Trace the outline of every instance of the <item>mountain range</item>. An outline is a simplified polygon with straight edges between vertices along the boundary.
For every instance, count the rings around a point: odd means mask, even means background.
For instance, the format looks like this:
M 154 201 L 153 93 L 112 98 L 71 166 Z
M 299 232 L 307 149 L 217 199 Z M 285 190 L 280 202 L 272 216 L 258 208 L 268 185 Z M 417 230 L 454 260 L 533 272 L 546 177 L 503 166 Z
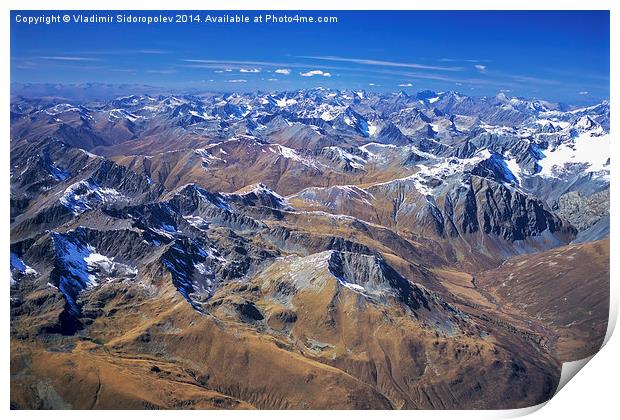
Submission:
M 609 301 L 610 102 L 584 107 L 506 96 L 476 98 L 454 92 L 382 93 L 317 89 L 281 92 L 135 94 L 98 100 L 16 95 L 11 100 L 11 403 L 13 408 L 329 408 L 410 409 L 519 408 L 551 399 L 558 384 L 562 363 L 587 357 L 599 350 L 606 332 Z

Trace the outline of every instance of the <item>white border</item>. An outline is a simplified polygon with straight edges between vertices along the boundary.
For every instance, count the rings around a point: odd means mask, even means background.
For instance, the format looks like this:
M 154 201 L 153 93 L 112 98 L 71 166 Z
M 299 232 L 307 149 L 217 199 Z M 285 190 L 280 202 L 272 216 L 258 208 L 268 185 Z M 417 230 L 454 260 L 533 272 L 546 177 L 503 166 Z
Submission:
M 62 0 L 49 1 L 41 0 L 3 0 L 0 30 L 3 56 L 0 115 L 3 138 L 0 160 L 1 173 L 0 194 L 4 199 L 1 216 L 5 222 L 2 226 L 4 240 L 0 242 L 0 255 L 8 256 L 9 234 L 9 205 L 9 117 L 10 77 L 9 73 L 10 51 L 10 10 L 225 10 L 422 10 L 611 10 L 611 75 L 615 75 L 619 72 L 617 42 L 620 38 L 617 1 L 605 0 L 468 0 L 415 1 L 409 0 L 384 0 L 363 4 L 350 0 L 314 0 L 310 1 L 264 0 L 231 0 L 218 2 L 193 0 L 177 0 L 173 2 L 162 0 L 141 1 L 130 4 L 125 0 L 92 1 Z M 364 418 L 413 416 L 423 419 L 475 419 L 517 417 L 535 411 L 529 418 L 582 418 L 586 417 L 609 418 L 618 406 L 616 388 L 619 369 L 615 354 L 620 354 L 620 344 L 617 337 L 609 340 L 618 311 L 617 259 L 611 258 L 612 298 L 610 314 L 611 320 L 604 350 L 597 354 L 581 373 L 546 404 L 528 409 L 500 411 L 397 411 L 384 412 L 362 411 L 353 414 Z M 148 415 L 168 418 L 172 416 L 193 417 L 241 418 L 247 416 L 267 415 L 272 418 L 288 419 L 292 416 L 303 418 L 312 418 L 318 415 L 336 418 L 350 413 L 332 411 L 310 412 L 272 411 L 255 413 L 227 411 L 223 412 L 191 412 L 167 411 Z M 9 280 L 0 283 L 4 289 L 5 299 L 0 300 L 5 318 L 1 323 L 3 343 L 1 361 L 6 375 L 9 371 L 9 311 L 8 306 Z M 613 168 L 611 185 L 612 209 L 611 228 L 612 232 L 611 255 L 620 255 L 617 251 L 618 226 L 614 219 L 618 194 L 618 176 Z M 102 419 L 111 415 L 124 417 L 134 416 L 134 412 L 118 411 L 111 413 L 97 411 L 87 413 L 89 418 Z M 3 409 L 9 411 L 9 378 L 5 377 L 1 387 Z M 77 411 L 65 412 L 48 412 L 43 415 L 55 418 L 76 418 L 85 414 Z M 615 100 L 619 99 L 617 79 L 611 76 L 611 104 L 615 110 Z M 6 412 L 13 417 L 28 418 L 40 417 L 42 412 Z M 613 157 L 618 156 L 619 143 L 611 141 L 612 167 L 616 166 Z M 618 126 L 618 114 L 611 112 L 613 134 Z

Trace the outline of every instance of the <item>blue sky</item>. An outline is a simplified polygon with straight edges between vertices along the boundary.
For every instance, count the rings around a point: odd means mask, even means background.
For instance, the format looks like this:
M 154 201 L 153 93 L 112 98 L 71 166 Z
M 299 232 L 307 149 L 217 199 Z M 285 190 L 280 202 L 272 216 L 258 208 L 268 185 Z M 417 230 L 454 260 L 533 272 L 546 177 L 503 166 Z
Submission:
M 64 15 L 60 12 L 13 11 L 11 17 L 11 81 L 17 82 L 76 83 L 85 82 L 136 83 L 175 88 L 202 88 L 216 91 L 283 90 L 318 86 L 386 91 L 453 90 L 477 96 L 494 95 L 501 91 L 514 96 L 537 97 L 574 103 L 589 103 L 609 98 L 609 13 L 605 11 L 494 11 L 302 12 L 274 12 L 279 15 L 336 16 L 338 23 L 312 24 L 272 24 L 268 23 L 226 24 L 201 23 L 189 24 L 125 24 L 121 23 L 28 25 L 16 22 L 17 16 Z M 158 12 L 100 11 L 82 13 L 87 15 L 176 15 L 172 11 Z M 252 17 L 266 12 L 228 12 Z M 227 12 L 203 12 L 193 14 L 220 16 Z M 71 16 L 80 12 L 68 11 Z

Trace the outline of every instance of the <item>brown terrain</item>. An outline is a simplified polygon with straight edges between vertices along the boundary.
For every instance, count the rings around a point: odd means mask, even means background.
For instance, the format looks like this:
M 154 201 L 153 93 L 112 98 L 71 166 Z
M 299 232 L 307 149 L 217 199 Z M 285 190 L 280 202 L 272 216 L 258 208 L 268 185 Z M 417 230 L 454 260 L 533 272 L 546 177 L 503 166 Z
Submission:
M 366 99 L 299 91 L 289 110 L 271 96 L 130 97 L 78 107 L 18 100 L 12 110 L 11 177 L 11 409 L 510 409 L 537 405 L 554 396 L 563 363 L 589 357 L 599 349 L 606 331 L 609 303 L 608 181 L 567 170 L 562 178 L 543 178 L 534 172 L 540 148 L 553 142 L 571 141 L 575 130 L 603 131 L 608 104 L 585 121 L 583 111 L 560 113 L 568 128 L 535 125 L 530 105 L 507 112 L 504 102 L 482 102 L 468 112 L 473 100 L 447 92 L 431 102 L 402 94 Z M 506 168 L 513 160 L 519 168 L 519 179 Z M 496 135 L 509 124 L 523 131 Z

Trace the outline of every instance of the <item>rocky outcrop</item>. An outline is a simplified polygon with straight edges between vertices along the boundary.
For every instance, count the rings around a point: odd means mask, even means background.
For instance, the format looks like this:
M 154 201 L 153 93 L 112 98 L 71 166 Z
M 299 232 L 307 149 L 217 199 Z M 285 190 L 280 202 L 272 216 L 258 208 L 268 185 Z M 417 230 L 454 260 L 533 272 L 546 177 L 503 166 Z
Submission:
M 610 198 L 609 189 L 598 192 L 586 197 L 582 196 L 578 191 L 570 192 L 560 197 L 557 206 L 557 214 L 568 221 L 580 231 L 586 230 L 597 223 L 606 216 L 609 215 L 610 206 L 609 204 Z

